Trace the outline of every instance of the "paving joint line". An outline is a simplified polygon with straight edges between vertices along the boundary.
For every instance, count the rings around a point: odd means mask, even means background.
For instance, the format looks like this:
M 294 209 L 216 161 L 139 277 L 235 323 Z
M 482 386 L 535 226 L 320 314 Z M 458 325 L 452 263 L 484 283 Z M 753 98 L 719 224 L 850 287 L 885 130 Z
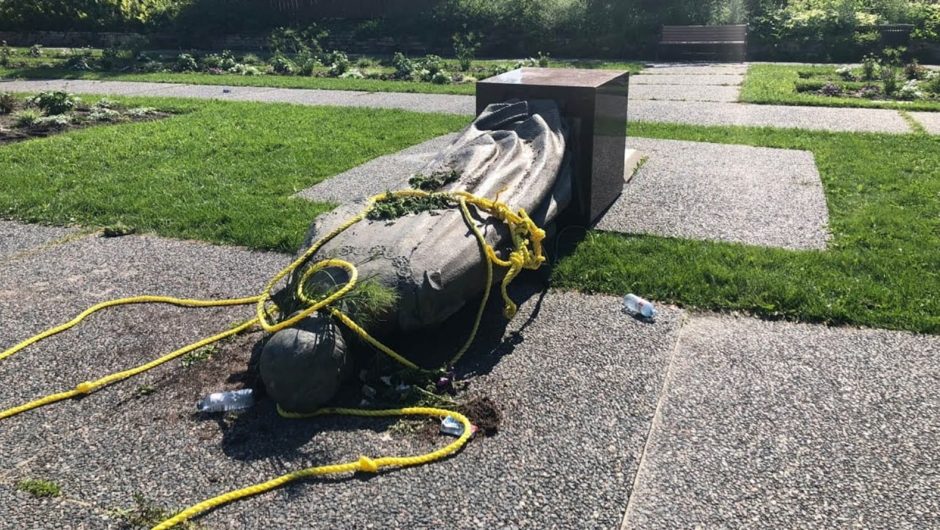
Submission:
M 0 259 L 0 266 L 4 266 L 20 259 L 31 257 L 59 246 L 64 245 L 98 234 L 100 230 L 83 229 L 73 233 L 67 234 L 59 238 L 40 245 L 36 247 L 29 248 L 12 254 L 6 258 Z
M 620 530 L 625 530 L 629 517 L 634 506 L 634 502 L 644 469 L 653 433 L 660 425 L 662 421 L 662 408 L 672 381 L 676 356 L 677 356 L 684 332 L 691 317 L 687 312 L 683 311 L 675 343 L 669 358 L 665 375 L 657 403 L 643 447 L 629 495 L 620 526 Z

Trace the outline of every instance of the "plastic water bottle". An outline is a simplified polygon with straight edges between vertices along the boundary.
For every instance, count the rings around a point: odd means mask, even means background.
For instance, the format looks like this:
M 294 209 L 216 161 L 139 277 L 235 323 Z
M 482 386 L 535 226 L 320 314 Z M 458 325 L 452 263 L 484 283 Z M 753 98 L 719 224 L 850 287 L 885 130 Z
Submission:
M 447 416 L 442 420 L 440 428 L 440 433 L 456 437 L 460 437 L 464 431 L 464 425 L 459 421 L 451 416 Z
M 623 301 L 624 311 L 632 314 L 641 316 L 648 319 L 655 317 L 656 311 L 652 303 L 645 299 L 631 293 L 626 295 Z
M 205 413 L 235 411 L 248 409 L 254 405 L 253 389 L 242 389 L 240 390 L 212 393 L 204 398 L 196 404 L 197 411 Z

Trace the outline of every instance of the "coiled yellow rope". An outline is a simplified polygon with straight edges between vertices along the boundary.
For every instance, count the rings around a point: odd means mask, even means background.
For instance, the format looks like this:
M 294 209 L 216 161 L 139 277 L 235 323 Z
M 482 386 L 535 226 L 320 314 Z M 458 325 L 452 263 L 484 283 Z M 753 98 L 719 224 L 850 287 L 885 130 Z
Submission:
M 369 199 L 365 209 L 316 242 L 299 257 L 269 280 L 261 294 L 249 297 L 221 300 L 186 299 L 160 296 L 140 296 L 113 300 L 94 305 L 67 322 L 40 333 L 0 353 L 0 361 L 35 343 L 72 328 L 94 313 L 114 306 L 145 303 L 159 303 L 198 308 L 256 304 L 256 317 L 241 323 L 229 330 L 200 340 L 142 365 L 94 380 L 80 383 L 70 390 L 53 394 L 0 412 L 0 420 L 63 400 L 86 395 L 104 387 L 142 373 L 197 349 L 247 330 L 256 325 L 271 333 L 290 327 L 320 310 L 326 310 L 369 344 L 408 368 L 420 369 L 417 365 L 377 340 L 348 316 L 332 305 L 355 288 L 359 272 L 353 264 L 339 259 L 327 259 L 312 264 L 304 273 L 298 283 L 297 297 L 308 306 L 295 315 L 277 323 L 269 320 L 275 309 L 271 293 L 278 283 L 307 262 L 324 245 L 350 227 L 363 220 L 376 203 L 396 197 L 445 197 L 456 201 L 465 220 L 476 238 L 485 257 L 486 279 L 484 294 L 468 339 L 448 363 L 452 367 L 470 347 L 478 331 L 492 282 L 494 264 L 508 269 L 501 283 L 501 293 L 505 303 L 504 313 L 508 319 L 515 315 L 516 306 L 508 295 L 508 286 L 523 269 L 538 269 L 545 261 L 541 244 L 546 234 L 521 210 L 515 214 L 506 204 L 460 191 L 437 193 L 415 190 L 382 193 Z M 357 462 L 314 467 L 287 474 L 269 481 L 226 493 L 194 505 L 158 525 L 155 529 L 170 528 L 215 507 L 249 496 L 259 494 L 303 478 L 360 471 L 374 473 L 385 467 L 403 467 L 427 464 L 458 452 L 470 438 L 472 426 L 466 417 L 454 411 L 419 407 L 385 410 L 329 408 L 310 413 L 286 412 L 278 406 L 278 413 L 285 418 L 306 418 L 328 414 L 339 414 L 370 417 L 412 415 L 439 417 L 453 416 L 464 425 L 460 438 L 443 448 L 419 456 L 370 458 L 362 455 Z M 469 204 L 508 224 L 514 248 L 506 260 L 499 258 L 471 217 Z M 343 268 L 350 277 L 344 285 L 321 300 L 311 300 L 303 293 L 302 285 L 313 274 L 326 268 Z

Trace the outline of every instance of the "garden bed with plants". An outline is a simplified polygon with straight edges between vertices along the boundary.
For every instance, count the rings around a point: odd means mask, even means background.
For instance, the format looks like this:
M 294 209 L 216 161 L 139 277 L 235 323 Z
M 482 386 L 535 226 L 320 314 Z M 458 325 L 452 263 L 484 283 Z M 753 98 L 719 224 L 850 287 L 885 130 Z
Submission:
M 103 97 L 90 105 L 84 104 L 80 98 L 65 92 L 44 92 L 31 97 L 19 97 L 10 93 L 0 93 L 0 145 L 37 137 L 43 137 L 69 130 L 97 125 L 154 120 L 171 115 L 152 107 L 129 107 Z
M 280 28 L 271 34 L 268 47 L 264 52 L 236 54 L 230 51 L 154 51 L 145 49 L 146 42 L 130 43 L 124 48 L 46 49 L 37 45 L 27 48 L 15 48 L 0 44 L 0 78 L 35 78 L 98 79 L 249 86 L 461 94 L 473 94 L 475 81 L 524 66 L 598 68 L 620 69 L 636 72 L 642 68 L 636 63 L 589 60 L 556 60 L 541 52 L 534 57 L 512 60 L 477 60 L 474 56 L 479 44 L 473 33 L 454 35 L 454 58 L 446 59 L 436 55 L 409 57 L 399 52 L 389 57 L 351 56 L 340 50 L 325 51 L 320 44 L 321 33 Z
M 924 67 L 915 61 L 903 64 L 898 61 L 879 59 L 869 56 L 860 65 L 830 66 L 776 65 L 751 65 L 740 96 L 741 101 L 753 103 L 828 106 L 888 108 L 906 110 L 940 111 L 940 69 Z

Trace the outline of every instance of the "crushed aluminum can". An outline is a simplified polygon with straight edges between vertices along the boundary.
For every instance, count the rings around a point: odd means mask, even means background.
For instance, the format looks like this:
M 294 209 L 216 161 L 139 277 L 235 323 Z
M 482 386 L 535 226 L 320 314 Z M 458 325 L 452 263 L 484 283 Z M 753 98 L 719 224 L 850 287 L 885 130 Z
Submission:
M 461 422 L 451 416 L 446 416 L 441 422 L 440 433 L 456 437 L 460 437 L 464 431 L 464 427 Z

